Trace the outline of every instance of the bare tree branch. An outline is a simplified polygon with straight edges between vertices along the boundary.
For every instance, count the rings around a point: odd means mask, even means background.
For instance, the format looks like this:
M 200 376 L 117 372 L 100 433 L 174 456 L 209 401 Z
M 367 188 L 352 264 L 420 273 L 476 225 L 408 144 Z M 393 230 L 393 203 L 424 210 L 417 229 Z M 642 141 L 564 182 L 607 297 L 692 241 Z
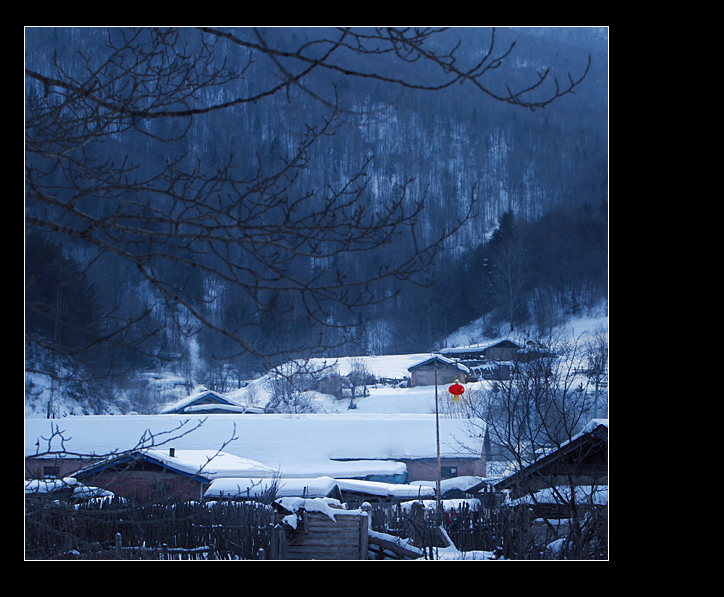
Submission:
M 200 28 L 196 29 L 111 29 L 98 52 L 79 54 L 73 63 L 57 58 L 47 65 L 26 67 L 26 228 L 83 246 L 94 264 L 126 263 L 156 295 L 181 333 L 194 333 L 202 327 L 219 333 L 245 352 L 270 360 L 291 348 L 273 349 L 259 341 L 258 331 L 268 328 L 262 316 L 270 296 L 282 296 L 286 302 L 277 331 L 301 324 L 314 328 L 341 326 L 331 313 L 336 307 L 354 311 L 384 299 L 378 288 L 382 281 L 414 282 L 433 262 L 446 241 L 476 214 L 478 200 L 474 188 L 455 220 L 434 238 L 420 228 L 427 206 L 425 192 L 413 196 L 413 179 L 401 182 L 397 194 L 373 209 L 368 204 L 368 173 L 373 157 L 359 154 L 357 168 L 343 181 L 320 188 L 305 188 L 303 176 L 321 142 L 334 134 L 341 113 L 349 113 L 337 97 L 335 84 L 323 89 L 315 78 L 322 74 L 373 80 L 403 88 L 436 91 L 466 81 L 494 99 L 534 109 L 574 90 L 586 74 L 541 101 L 524 99 L 540 88 L 545 76 L 520 91 L 500 96 L 482 83 L 510 54 L 511 48 L 496 55 L 494 33 L 484 57 L 471 67 L 461 68 L 456 46 L 445 52 L 432 48 L 441 29 L 319 29 L 307 41 L 283 43 L 269 41 L 269 30 Z M 193 147 L 178 151 L 200 117 L 269 100 L 284 92 L 291 103 L 298 89 L 328 114 L 304 126 L 293 151 L 285 150 L 273 164 L 259 156 L 252 170 L 233 155 L 213 166 L 194 155 Z M 113 309 L 83 345 L 69 352 L 75 356 L 101 346 L 145 346 L 147 334 L 129 334 L 153 316 L 155 310 L 139 306 L 139 311 L 111 325 Z M 244 297 L 258 312 L 233 330 L 209 312 L 203 285 L 213 281 Z M 379 256 L 379 267 L 355 271 L 329 268 L 333 259 L 350 259 Z M 393 78 L 368 61 L 387 56 L 413 69 Z M 139 133 L 149 141 L 150 153 L 123 153 L 124 144 Z M 423 63 L 437 67 L 440 82 L 421 82 L 414 68 Z M 54 339 L 29 335 L 28 340 L 53 350 Z M 291 350 L 325 344 L 317 340 L 295 344 Z M 277 77 L 254 78 L 259 67 Z

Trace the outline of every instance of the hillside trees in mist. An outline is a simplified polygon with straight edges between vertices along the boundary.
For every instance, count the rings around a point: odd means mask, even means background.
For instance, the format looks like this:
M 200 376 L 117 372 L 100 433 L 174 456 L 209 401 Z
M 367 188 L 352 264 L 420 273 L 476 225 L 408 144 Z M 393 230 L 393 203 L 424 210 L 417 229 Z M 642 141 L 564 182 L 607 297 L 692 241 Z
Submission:
M 521 114 L 560 102 L 584 83 L 590 66 L 584 57 L 571 76 L 540 75 L 535 69 L 503 71 L 514 50 L 486 30 L 469 56 L 456 49 L 456 31 L 305 29 L 57 29 L 27 29 L 26 80 L 26 229 L 62 247 L 98 290 L 92 328 L 82 325 L 86 349 L 107 363 L 132 364 L 128 350 L 139 350 L 147 358 L 182 359 L 184 339 L 194 335 L 205 361 L 274 363 L 294 354 L 333 350 L 364 330 L 359 314 L 376 315 L 386 299 L 400 308 L 400 283 L 427 284 L 443 248 L 480 242 L 468 225 L 472 215 L 483 212 L 496 193 L 493 172 L 516 167 L 503 150 L 514 138 L 489 125 L 500 104 Z M 469 103 L 453 102 L 454 110 L 475 121 L 481 145 L 470 145 L 465 121 L 450 121 L 449 102 L 459 94 L 476 98 L 474 113 Z M 28 341 L 56 351 L 49 323 L 31 319 Z M 123 351 L 122 359 L 108 358 L 111 349 Z
M 400 331 L 395 348 L 402 352 L 415 352 L 422 347 L 441 347 L 446 337 L 461 327 L 486 316 L 489 336 L 495 339 L 503 329 L 535 328 L 540 334 L 549 331 L 561 323 L 561 316 L 587 314 L 593 308 L 607 300 L 608 288 L 608 202 L 602 199 L 598 204 L 564 205 L 550 211 L 540 218 L 522 222 L 513 211 L 503 211 L 490 237 L 458 257 L 443 256 L 429 274 L 430 286 L 400 297 L 398 322 Z

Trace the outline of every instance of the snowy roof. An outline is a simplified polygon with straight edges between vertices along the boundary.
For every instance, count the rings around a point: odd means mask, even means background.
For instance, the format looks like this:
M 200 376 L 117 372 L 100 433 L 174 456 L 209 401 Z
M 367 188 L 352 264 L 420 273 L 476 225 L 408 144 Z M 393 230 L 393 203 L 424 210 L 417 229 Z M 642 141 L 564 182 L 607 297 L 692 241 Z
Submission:
M 154 463 L 179 473 L 191 476 L 199 476 L 207 480 L 221 477 L 248 476 L 260 477 L 265 476 L 273 476 L 276 471 L 258 462 L 216 450 L 178 450 L 174 449 L 170 450 L 153 449 L 137 450 L 84 468 L 75 475 L 80 478 L 113 465 L 120 461 L 125 462 L 141 459 Z
M 436 361 L 441 363 L 446 366 L 452 366 L 465 372 L 469 372 L 470 371 L 468 367 L 452 359 L 447 358 L 440 355 L 434 355 L 428 358 L 409 367 L 408 370 L 410 371 L 416 368 L 424 366 L 431 362 Z
M 68 477 L 69 478 L 57 479 L 29 479 L 24 482 L 26 494 L 47 493 L 63 490 L 73 490 L 78 484 L 76 479 Z
M 396 474 L 404 470 L 401 459 L 436 458 L 436 431 L 435 414 L 346 414 L 266 415 L 257 417 L 219 414 L 205 415 L 186 415 L 72 416 L 59 420 L 25 419 L 25 456 L 33 456 L 40 450 L 60 451 L 64 449 L 67 453 L 104 455 L 139 449 L 163 449 L 172 446 L 178 450 L 222 450 L 229 454 L 261 463 L 286 477 L 357 477 L 375 474 Z M 468 420 L 460 418 L 440 418 L 440 443 L 441 457 L 478 457 L 482 450 L 482 437 L 471 437 Z M 51 438 L 56 427 L 62 438 L 57 435 L 49 447 L 45 438 Z
M 537 491 L 506 502 L 506 505 L 533 504 L 541 504 L 552 505 L 569 503 L 573 494 L 575 497 L 575 502 L 579 504 L 590 504 L 600 506 L 608 505 L 608 486 L 576 486 L 573 493 L 570 486 L 562 485 L 554 488 L 545 488 Z
M 606 483 L 607 471 L 607 458 L 606 453 L 608 438 L 608 419 L 592 419 L 581 432 L 555 449 L 532 463 L 497 482 L 495 486 L 499 489 L 510 489 L 513 497 L 518 497 L 519 492 L 543 489 L 560 478 L 560 483 L 566 482 L 568 476 L 573 475 L 577 485 L 595 485 Z
M 463 492 L 473 492 L 486 483 L 486 478 L 475 476 L 461 476 L 442 480 L 441 481 L 441 491 L 443 495 L 447 492 L 453 490 L 459 490 Z M 415 485 L 424 485 L 430 487 L 435 487 L 437 482 L 431 481 L 418 481 L 413 483 Z
M 276 497 L 326 497 L 331 495 L 337 487 L 341 492 L 351 492 L 373 496 L 403 499 L 415 499 L 434 498 L 436 493 L 435 485 L 426 483 L 410 484 L 399 484 L 353 479 L 336 479 L 324 476 L 315 478 L 285 478 L 281 479 L 263 478 L 221 478 L 213 480 L 205 494 L 205 498 L 217 498 L 239 496 L 254 498 L 260 498 L 269 492 L 276 483 Z M 480 477 L 462 477 L 464 478 L 443 481 L 441 487 L 443 494 L 454 487 L 449 482 L 467 487 L 484 482 Z
M 184 398 L 171 405 L 164 408 L 160 411 L 163 414 L 176 413 L 192 409 L 196 406 L 202 406 L 198 403 L 204 402 L 207 405 L 209 400 L 219 406 L 235 407 L 243 412 L 243 407 L 240 407 L 221 395 L 211 390 L 204 390 Z
M 74 477 L 66 477 L 61 479 L 33 479 L 25 480 L 25 494 L 46 494 L 61 491 L 70 491 L 73 498 L 83 498 L 108 497 L 114 494 L 101 488 L 87 486 L 80 483 Z
M 237 496 L 256 498 L 262 497 L 274 489 L 277 497 L 304 497 L 313 498 L 330 496 L 338 486 L 336 481 L 330 477 L 325 476 L 314 478 L 292 478 L 288 479 L 270 478 L 243 478 L 239 477 L 221 478 L 213 480 L 203 496 L 207 498 L 227 498 Z
M 183 408 L 183 413 L 201 413 L 208 412 L 212 409 L 216 412 L 243 413 L 247 412 L 247 407 L 238 405 L 224 404 L 219 403 L 220 404 L 195 404 Z
M 213 450 L 173 450 L 173 457 L 169 450 L 151 449 L 146 451 L 147 456 L 151 457 L 167 466 L 192 474 L 199 472 L 205 477 L 210 479 L 222 477 L 243 476 L 251 476 L 255 477 L 272 476 L 276 474 L 276 470 L 250 459 L 227 453 Z
M 604 427 L 608 428 L 608 418 L 604 419 L 592 419 L 585 427 L 579 435 L 582 435 L 586 433 L 593 433 L 596 429 L 600 427 Z
M 499 345 L 514 345 L 520 347 L 518 343 L 508 339 L 499 339 L 485 343 L 481 343 L 467 346 L 451 347 L 444 348 L 439 351 L 443 354 L 471 353 L 476 352 L 483 352 L 489 348 Z
M 414 485 L 387 483 L 350 479 L 339 479 L 337 483 L 341 491 L 345 491 L 378 496 L 383 497 L 402 498 L 407 499 L 411 498 L 434 497 L 436 492 L 435 488 L 428 487 L 421 485 Z

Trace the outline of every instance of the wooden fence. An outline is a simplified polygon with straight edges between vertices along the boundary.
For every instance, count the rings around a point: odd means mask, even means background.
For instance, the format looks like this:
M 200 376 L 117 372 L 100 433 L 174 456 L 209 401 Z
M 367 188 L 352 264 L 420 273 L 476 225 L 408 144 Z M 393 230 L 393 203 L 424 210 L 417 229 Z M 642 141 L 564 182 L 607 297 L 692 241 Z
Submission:
M 26 559 L 72 558 L 107 559 L 115 558 L 150 559 L 256 559 L 268 553 L 274 511 L 267 505 L 245 503 L 207 503 L 193 502 L 161 503 L 133 502 L 116 498 L 77 504 L 64 503 L 40 499 L 26 500 L 25 533 Z
M 444 540 L 438 529 L 443 528 L 458 550 L 463 551 L 478 550 L 496 552 L 501 552 L 505 538 L 505 521 L 501 512 L 496 508 L 472 508 L 463 502 L 459 507 L 446 509 L 439 514 L 432 508 L 415 507 L 403 509 L 400 505 L 374 509 L 371 513 L 371 529 L 403 539 L 410 539 L 412 544 L 424 550 L 430 550 L 436 547 L 444 547 Z
M 373 508 L 364 515 L 365 529 L 360 529 L 361 520 L 351 516 L 337 516 L 355 527 L 348 529 L 339 524 L 314 525 L 322 535 L 292 537 L 281 550 L 278 519 L 272 507 L 254 503 L 228 502 L 135 503 L 115 498 L 75 505 L 46 499 L 26 499 L 26 559 L 230 559 L 235 560 L 311 558 L 321 559 L 320 554 L 303 551 L 345 540 L 353 547 L 345 557 L 362 558 L 402 557 L 409 558 L 420 552 L 423 557 L 434 557 L 434 548 L 446 546 L 438 528 L 443 528 L 458 550 L 464 552 L 474 550 L 490 551 L 507 558 L 525 553 L 527 538 L 520 535 L 521 522 L 510 519 L 511 513 L 493 508 L 471 508 L 466 503 L 438 514 L 435 510 L 421 506 L 405 508 L 399 505 Z M 393 543 L 380 543 L 378 535 L 397 540 L 412 549 L 394 552 Z M 343 554 L 332 551 L 327 557 L 340 560 Z M 366 534 L 367 528 L 371 531 L 369 540 Z

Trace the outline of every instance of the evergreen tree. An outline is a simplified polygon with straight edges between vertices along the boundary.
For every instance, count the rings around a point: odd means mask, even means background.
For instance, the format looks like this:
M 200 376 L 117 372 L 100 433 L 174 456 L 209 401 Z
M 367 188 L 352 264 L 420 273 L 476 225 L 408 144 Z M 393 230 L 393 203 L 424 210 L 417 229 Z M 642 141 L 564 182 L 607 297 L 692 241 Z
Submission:
M 491 294 L 496 304 L 505 314 L 510 323 L 511 331 L 527 319 L 528 314 L 524 299 L 524 295 L 527 279 L 527 265 L 524 252 L 519 239 L 515 217 L 512 211 L 508 210 L 500 216 L 498 227 L 492 236 L 489 246 L 488 267 L 488 276 Z
M 41 233 L 31 233 L 26 237 L 25 272 L 25 317 L 26 333 L 31 342 L 63 355 L 79 355 L 89 352 L 100 332 L 96 319 L 98 310 L 95 286 L 89 282 L 83 270 L 75 260 L 65 256 L 60 245 Z
M 498 226 L 494 232 L 489 243 L 491 252 L 495 253 L 508 244 L 515 243 L 518 239 L 518 234 L 516 220 L 514 214 L 511 210 L 507 210 L 499 216 Z

